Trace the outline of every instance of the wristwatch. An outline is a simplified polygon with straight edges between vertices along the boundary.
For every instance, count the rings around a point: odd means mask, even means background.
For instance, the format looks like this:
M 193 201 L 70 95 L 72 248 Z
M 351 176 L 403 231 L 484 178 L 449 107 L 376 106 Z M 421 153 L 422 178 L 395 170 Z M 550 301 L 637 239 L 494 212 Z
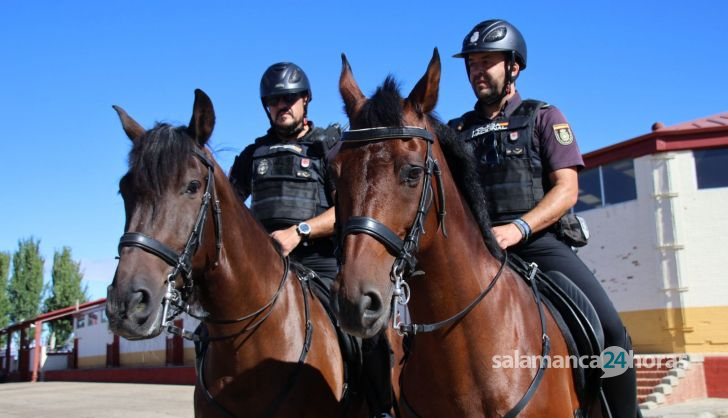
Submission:
M 308 223 L 304 222 L 300 222 L 297 226 L 296 230 L 300 237 L 301 236 L 303 239 L 307 239 L 310 235 L 311 231 L 311 227 Z

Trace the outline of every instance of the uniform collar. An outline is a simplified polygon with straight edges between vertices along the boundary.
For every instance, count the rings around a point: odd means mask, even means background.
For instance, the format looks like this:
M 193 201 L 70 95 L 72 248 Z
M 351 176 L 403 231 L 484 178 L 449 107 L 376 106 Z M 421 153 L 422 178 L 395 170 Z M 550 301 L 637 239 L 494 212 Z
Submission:
M 517 90 L 514 95 L 507 101 L 498 114 L 495 119 L 505 118 L 509 118 L 522 102 L 521 96 Z M 488 121 L 492 120 L 483 117 L 479 110 L 478 102 L 476 102 L 474 109 L 479 118 Z
M 272 126 L 268 129 L 267 134 L 268 137 L 275 142 L 287 142 L 292 143 L 305 142 L 309 140 L 314 131 L 315 127 L 313 121 L 307 120 L 309 130 L 303 137 L 293 140 L 288 140 L 280 138 L 277 134 L 275 130 Z

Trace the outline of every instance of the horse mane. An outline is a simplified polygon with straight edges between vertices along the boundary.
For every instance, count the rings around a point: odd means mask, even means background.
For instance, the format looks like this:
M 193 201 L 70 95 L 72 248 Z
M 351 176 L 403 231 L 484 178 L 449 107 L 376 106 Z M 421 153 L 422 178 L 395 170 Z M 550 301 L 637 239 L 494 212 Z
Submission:
M 197 145 L 193 139 L 186 132 L 187 126 L 174 127 L 169 124 L 157 122 L 154 127 L 146 132 L 144 136 L 134 141 L 128 160 L 129 170 L 122 181 L 131 181 L 131 185 L 138 194 L 149 196 L 160 196 L 172 179 L 176 179 L 181 176 L 191 154 Z
M 457 134 L 450 127 L 443 123 L 432 113 L 426 116 L 434 129 L 457 188 L 464 197 L 475 217 L 487 247 L 494 257 L 501 258 L 502 252 L 493 235 L 484 192 L 480 185 L 477 161 L 465 142 L 458 139 Z M 402 100 L 398 84 L 392 76 L 388 76 L 383 83 L 362 107 L 356 119 L 357 125 L 373 127 L 394 126 L 400 127 L 404 126 Z

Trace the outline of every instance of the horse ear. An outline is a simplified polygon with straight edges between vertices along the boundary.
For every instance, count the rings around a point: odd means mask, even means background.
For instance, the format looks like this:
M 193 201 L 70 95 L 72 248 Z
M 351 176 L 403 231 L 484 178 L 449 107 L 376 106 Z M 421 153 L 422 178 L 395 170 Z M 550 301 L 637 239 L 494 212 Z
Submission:
M 434 109 L 438 99 L 439 89 L 439 84 L 441 73 L 441 67 L 439 53 L 436 47 L 426 72 L 416 85 L 408 96 L 407 101 L 419 107 L 419 109 L 425 113 L 429 113 Z
M 209 97 L 200 89 L 195 89 L 195 99 L 193 107 L 193 114 L 187 129 L 190 136 L 198 141 L 201 146 L 205 146 L 211 135 L 215 124 L 215 115 L 213 106 Z
M 119 106 L 113 104 L 112 107 L 117 113 L 120 119 L 123 128 L 128 138 L 134 142 L 140 138 L 145 134 L 146 130 L 127 114 L 125 110 Z
M 340 93 L 344 102 L 346 114 L 350 119 L 357 114 L 366 100 L 366 98 L 362 92 L 354 79 L 352 71 L 346 56 L 342 52 L 342 69 L 339 84 Z

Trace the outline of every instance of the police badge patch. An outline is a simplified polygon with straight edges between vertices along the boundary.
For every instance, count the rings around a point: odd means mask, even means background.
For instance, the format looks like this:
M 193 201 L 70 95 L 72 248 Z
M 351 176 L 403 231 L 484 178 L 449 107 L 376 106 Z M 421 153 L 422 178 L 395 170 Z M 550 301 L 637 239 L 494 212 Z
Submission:
M 269 166 L 269 164 L 268 160 L 264 159 L 259 162 L 257 169 L 257 173 L 260 175 L 265 175 L 268 170 Z
M 568 145 L 574 142 L 574 137 L 569 125 L 565 123 L 563 124 L 559 124 L 553 125 L 553 129 L 557 140 L 560 144 L 564 145 Z

